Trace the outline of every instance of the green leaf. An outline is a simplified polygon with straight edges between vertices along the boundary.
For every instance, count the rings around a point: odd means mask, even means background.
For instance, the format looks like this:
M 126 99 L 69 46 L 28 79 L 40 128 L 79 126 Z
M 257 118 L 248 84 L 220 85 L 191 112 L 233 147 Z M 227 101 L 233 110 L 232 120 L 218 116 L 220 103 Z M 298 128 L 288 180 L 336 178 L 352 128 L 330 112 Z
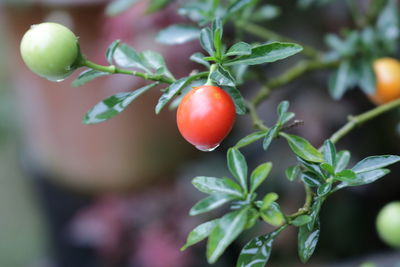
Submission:
M 287 140 L 290 147 L 295 154 L 301 158 L 308 161 L 313 162 L 322 162 L 323 160 L 323 155 L 305 139 L 295 135 L 285 134 L 287 133 L 281 133 L 283 137 Z
M 334 170 L 333 166 L 325 162 L 324 162 L 320 164 L 321 169 L 325 170 L 328 173 L 332 175 L 334 174 Z
M 287 178 L 289 181 L 293 181 L 297 178 L 300 173 L 300 167 L 297 165 L 296 165 L 288 167 L 285 171 L 285 174 Z
M 250 44 L 243 42 L 238 42 L 230 47 L 225 55 L 226 56 L 235 56 L 250 55 L 252 52 L 252 48 Z
M 113 61 L 114 53 L 116 49 L 119 45 L 120 44 L 120 40 L 116 40 L 107 48 L 106 53 L 106 58 L 110 65 L 113 65 Z
M 117 64 L 122 67 L 129 68 L 136 68 L 144 70 L 146 72 L 151 73 L 149 69 L 147 68 L 140 55 L 135 49 L 123 43 L 118 46 L 115 50 L 114 55 L 114 59 L 116 63 Z
M 298 237 L 298 253 L 300 260 L 304 263 L 306 263 L 312 255 L 313 254 L 319 239 L 320 231 L 319 221 L 317 221 L 314 228 L 312 230 L 308 230 L 307 225 L 304 225 L 299 228 Z
M 272 202 L 267 209 L 261 211 L 260 215 L 264 221 L 274 226 L 280 226 L 285 222 L 285 218 L 280 208 L 278 203 L 274 202 Z
M 348 80 L 350 68 L 350 64 L 349 61 L 345 60 L 340 63 L 338 70 L 331 76 L 331 78 L 328 83 L 329 87 L 329 91 L 331 95 L 332 98 L 336 100 L 341 99 L 342 95 L 343 96 L 347 89 L 348 85 Z
M 272 163 L 268 162 L 258 166 L 257 168 L 252 171 L 250 178 L 250 193 L 253 193 L 261 184 L 267 177 L 269 174 L 272 168 Z
M 242 95 L 239 90 L 235 87 L 227 86 L 222 86 L 222 87 L 231 97 L 233 101 L 235 106 L 235 110 L 236 114 L 240 115 L 244 115 L 246 112 L 246 107 L 243 96 Z
M 318 196 L 324 196 L 330 192 L 332 188 L 332 184 L 330 183 L 326 183 L 322 184 L 318 187 L 317 192 Z
M 263 149 L 266 150 L 268 149 L 272 141 L 277 135 L 279 131 L 280 127 L 277 125 L 276 125 L 269 129 L 263 141 Z
M 210 73 L 210 78 L 218 85 L 222 86 L 226 86 L 235 87 L 236 83 L 235 80 L 227 69 L 224 68 L 220 65 L 218 65 L 218 66 L 214 71 Z
M 273 242 L 276 236 L 283 230 L 279 229 L 266 235 L 260 236 L 249 241 L 242 249 L 240 253 L 236 267 L 264 267 L 267 263 L 269 259 L 271 253 L 272 247 Z
M 96 70 L 88 69 L 79 74 L 79 76 L 73 81 L 71 85 L 74 87 L 78 87 L 83 85 L 90 81 L 94 80 L 96 78 L 103 76 L 109 75 L 109 73 L 101 72 Z
M 335 180 L 337 180 L 347 182 L 353 182 L 356 177 L 356 173 L 354 171 L 346 169 L 340 172 L 336 173 L 335 178 L 334 176 Z
M 301 157 L 297 157 L 298 161 L 308 170 L 318 177 L 322 180 L 325 180 L 326 177 L 322 170 L 321 171 L 320 164 L 316 163 L 309 162 L 300 158 Z
M 244 229 L 247 219 L 248 207 L 240 210 L 231 212 L 227 214 L 220 218 L 217 225 L 213 230 L 210 235 L 208 239 L 207 248 L 207 259 L 210 264 L 214 264 L 226 249 L 239 235 Z
M 209 62 L 203 59 L 205 57 L 203 53 L 198 52 L 196 53 L 195 53 L 191 55 L 190 60 L 191 60 L 199 64 L 203 65 L 208 68 L 210 67 L 210 66 Z
M 222 55 L 222 44 L 221 42 L 223 31 L 222 23 L 220 19 L 215 19 L 212 24 L 213 38 L 214 47 L 216 52 L 216 54 L 215 52 L 217 58 L 220 59 Z
M 196 27 L 190 25 L 180 24 L 176 24 L 168 27 L 162 30 L 157 34 L 156 38 L 157 42 L 168 45 L 177 45 L 185 43 L 194 40 L 198 39 L 200 35 L 200 31 L 201 30 Z
M 318 178 L 314 173 L 310 172 L 306 171 L 308 172 L 301 173 L 301 177 L 302 181 L 308 185 L 308 186 L 312 187 L 316 187 L 320 186 L 321 183 Z
M 390 170 L 386 169 L 377 169 L 373 170 L 359 173 L 356 174 L 356 178 L 355 179 L 346 181 L 338 185 L 338 189 L 348 186 L 358 186 L 368 184 L 374 182 L 379 179 L 381 178 L 390 172 Z
M 218 219 L 210 221 L 209 221 L 199 225 L 195 228 L 189 233 L 185 244 L 180 250 L 183 251 L 189 247 L 203 240 L 209 236 L 212 231 L 216 226 L 218 222 Z
M 380 14 L 377 20 L 377 31 L 383 38 L 384 42 L 389 42 L 392 40 L 396 40 L 399 36 L 399 15 L 397 2 L 394 0 L 389 0 L 383 10 Z
M 323 149 L 324 160 L 333 167 L 337 166 L 336 165 L 336 150 L 334 144 L 328 139 L 324 142 Z
M 264 137 L 267 133 L 267 131 L 257 131 L 250 134 L 239 140 L 235 146 L 238 149 L 246 146 L 258 140 L 259 140 Z
M 346 150 L 343 150 L 337 153 L 336 161 L 336 165 L 335 172 L 339 172 L 345 169 L 347 166 L 349 162 L 350 158 L 350 152 Z
M 303 48 L 299 45 L 291 43 L 285 43 L 275 42 L 273 43 L 264 44 L 259 46 L 253 47 L 250 55 L 240 56 L 234 59 L 228 61 L 223 65 L 227 66 L 231 65 L 240 64 L 254 65 L 267 63 L 272 62 L 286 58 L 300 52 Z
M 246 160 L 242 153 L 237 149 L 235 148 L 231 148 L 228 150 L 227 157 L 227 164 L 229 169 L 233 176 L 237 179 L 244 190 L 246 193 L 247 191 L 247 177 L 248 169 Z
M 287 100 L 280 102 L 277 108 L 277 112 L 279 116 L 280 119 L 288 110 L 290 105 L 289 102 L 290 101 L 285 101 Z M 280 120 L 279 118 L 278 120 Z
M 367 172 L 368 171 L 374 170 L 380 168 L 382 168 L 400 161 L 400 157 L 399 156 L 391 155 L 383 155 L 381 156 L 371 156 L 364 159 L 357 163 L 352 169 L 355 173 Z
M 148 67 L 157 71 L 157 74 L 160 74 L 170 78 L 174 78 L 170 71 L 169 71 L 167 67 L 164 59 L 162 55 L 156 52 L 147 50 L 148 51 L 143 51 L 140 55 L 142 59 L 142 62 L 148 66 Z
M 201 200 L 194 205 L 189 212 L 189 216 L 193 216 L 213 210 L 236 198 L 237 197 L 235 197 L 231 195 L 221 194 L 214 194 L 210 196 Z
M 139 96 L 153 87 L 155 87 L 159 83 L 154 83 L 135 90 L 131 92 L 121 93 L 116 94 L 105 99 L 97 104 L 90 110 L 86 114 L 82 122 L 85 124 L 93 124 L 105 121 L 117 115 L 123 111 Z
M 203 28 L 200 32 L 200 43 L 204 50 L 205 50 L 210 54 L 208 55 L 214 56 L 215 53 L 213 41 L 213 37 L 211 29 L 207 28 Z
M 309 231 L 313 231 L 311 230 L 315 229 L 315 225 L 318 223 L 319 213 L 323 203 L 325 201 L 325 197 L 317 197 L 319 198 L 314 198 L 314 201 L 310 209 L 311 213 L 308 215 L 311 217 L 311 221 L 306 225 Z
M 311 217 L 307 215 L 301 215 L 297 217 L 293 220 L 292 220 L 291 224 L 298 227 L 301 226 L 302 226 L 310 222 L 311 221 Z
M 266 210 L 270 207 L 271 203 L 272 203 L 278 199 L 279 195 L 273 192 L 269 192 L 271 193 L 266 194 L 263 199 L 261 207 L 259 207 L 261 211 L 262 210 Z
M 184 89 L 191 80 L 192 79 L 189 75 L 189 77 L 185 77 L 178 80 L 171 84 L 161 96 L 159 99 L 155 109 L 156 114 L 160 114 L 159 113 L 166 104 L 182 90 Z
M 249 229 L 253 227 L 256 223 L 260 215 L 257 209 L 253 208 L 248 209 L 247 220 L 245 227 L 245 229 Z
M 125 11 L 135 4 L 139 0 L 114 0 L 108 4 L 105 11 L 108 16 L 115 16 Z
M 227 178 L 220 178 L 200 176 L 196 177 L 192 180 L 192 184 L 200 191 L 204 193 L 210 194 L 219 193 L 233 196 L 234 197 L 241 198 L 243 197 L 243 193 L 241 187 L 233 181 Z

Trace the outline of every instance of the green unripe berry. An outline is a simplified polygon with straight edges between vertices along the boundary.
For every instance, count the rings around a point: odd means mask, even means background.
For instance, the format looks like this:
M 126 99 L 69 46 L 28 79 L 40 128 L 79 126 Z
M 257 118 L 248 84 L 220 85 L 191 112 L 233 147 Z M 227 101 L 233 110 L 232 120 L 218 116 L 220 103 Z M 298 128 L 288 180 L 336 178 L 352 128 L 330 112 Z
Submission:
M 400 201 L 395 201 L 397 202 L 392 202 L 385 205 L 380 211 L 377 217 L 376 224 L 378 233 L 381 239 L 386 243 L 391 246 L 396 248 L 400 248 Z
M 29 68 L 32 71 L 38 75 L 52 81 L 58 81 L 64 79 L 72 73 L 76 67 L 75 66 L 79 56 L 79 51 L 78 40 L 74 33 L 61 24 L 47 22 L 32 26 L 24 35 L 21 41 L 20 48 L 20 52 L 25 63 Z

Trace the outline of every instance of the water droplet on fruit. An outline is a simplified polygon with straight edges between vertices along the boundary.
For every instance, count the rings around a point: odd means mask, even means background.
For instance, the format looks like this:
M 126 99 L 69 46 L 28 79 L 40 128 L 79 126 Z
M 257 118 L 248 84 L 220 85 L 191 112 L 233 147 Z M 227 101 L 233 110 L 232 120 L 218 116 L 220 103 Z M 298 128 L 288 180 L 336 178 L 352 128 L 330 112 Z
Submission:
M 54 78 L 55 79 L 51 78 L 45 78 L 48 80 L 54 82 L 61 82 L 65 80 L 65 78 L 58 79 Z
M 215 150 L 220 144 L 215 145 L 214 147 L 204 146 L 194 146 L 199 150 L 205 152 L 210 152 Z

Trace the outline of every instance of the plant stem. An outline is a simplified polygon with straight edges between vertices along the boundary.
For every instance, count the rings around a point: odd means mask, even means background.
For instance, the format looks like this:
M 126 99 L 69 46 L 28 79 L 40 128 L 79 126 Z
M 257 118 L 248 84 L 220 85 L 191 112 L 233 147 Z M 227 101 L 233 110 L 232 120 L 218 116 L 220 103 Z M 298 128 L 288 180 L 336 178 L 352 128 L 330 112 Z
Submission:
M 291 68 L 279 76 L 269 81 L 260 89 L 255 97 L 251 101 L 255 106 L 259 105 L 261 102 L 267 98 L 272 90 L 287 84 L 298 78 L 307 72 L 314 70 L 334 67 L 338 65 L 340 61 L 334 61 L 312 60 L 304 60 L 299 62 Z
M 214 85 L 214 83 L 211 78 L 211 74 L 216 70 L 217 66 L 217 64 L 212 64 L 210 67 L 210 68 L 207 81 L 206 81 L 205 85 L 210 85 L 210 86 Z
M 336 143 L 342 138 L 355 128 L 360 125 L 382 114 L 395 108 L 400 107 L 400 99 L 397 99 L 386 104 L 382 105 L 363 113 L 356 116 L 349 116 L 348 118 L 348 122 L 331 136 L 329 139 L 333 142 L 331 143 Z
M 281 35 L 275 32 L 255 24 L 246 21 L 246 22 L 235 23 L 237 24 L 235 25 L 247 32 L 254 35 L 264 39 L 271 40 L 273 40 L 283 42 L 289 42 L 298 43 L 298 42 L 287 37 Z M 314 58 L 318 58 L 320 54 L 320 52 L 312 47 L 303 44 L 299 44 L 303 46 L 303 50 L 302 53 L 307 56 Z
M 269 129 L 259 117 L 254 104 L 248 101 L 245 102 L 245 103 L 247 107 L 253 123 L 253 127 L 260 130 L 267 130 Z
M 301 208 L 296 212 L 287 216 L 286 216 L 289 220 L 289 221 L 301 215 L 308 213 L 310 207 L 312 203 L 313 197 L 313 192 L 310 187 L 306 184 L 304 182 L 304 186 L 306 194 L 305 202 L 302 208 Z
M 175 79 L 164 76 L 165 75 L 150 74 L 136 71 L 123 69 L 118 68 L 114 65 L 105 66 L 94 63 L 86 59 L 82 59 L 80 66 L 85 66 L 91 69 L 99 71 L 104 72 L 115 74 L 123 74 L 130 75 L 142 78 L 146 80 L 149 80 L 156 81 L 168 84 L 171 84 L 175 82 Z

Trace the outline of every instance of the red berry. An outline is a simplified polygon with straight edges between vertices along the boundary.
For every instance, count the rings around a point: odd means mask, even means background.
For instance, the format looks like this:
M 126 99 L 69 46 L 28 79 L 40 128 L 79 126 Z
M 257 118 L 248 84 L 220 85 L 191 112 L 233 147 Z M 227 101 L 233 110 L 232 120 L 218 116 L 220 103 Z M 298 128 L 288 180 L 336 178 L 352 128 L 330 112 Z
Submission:
M 231 97 L 222 89 L 216 86 L 203 85 L 203 86 L 193 88 L 190 92 L 185 95 L 178 107 L 177 114 L 177 122 L 179 130 L 183 137 L 197 148 L 204 151 L 210 151 L 216 148 L 231 130 L 235 120 L 236 115 L 235 111 L 235 107 Z

